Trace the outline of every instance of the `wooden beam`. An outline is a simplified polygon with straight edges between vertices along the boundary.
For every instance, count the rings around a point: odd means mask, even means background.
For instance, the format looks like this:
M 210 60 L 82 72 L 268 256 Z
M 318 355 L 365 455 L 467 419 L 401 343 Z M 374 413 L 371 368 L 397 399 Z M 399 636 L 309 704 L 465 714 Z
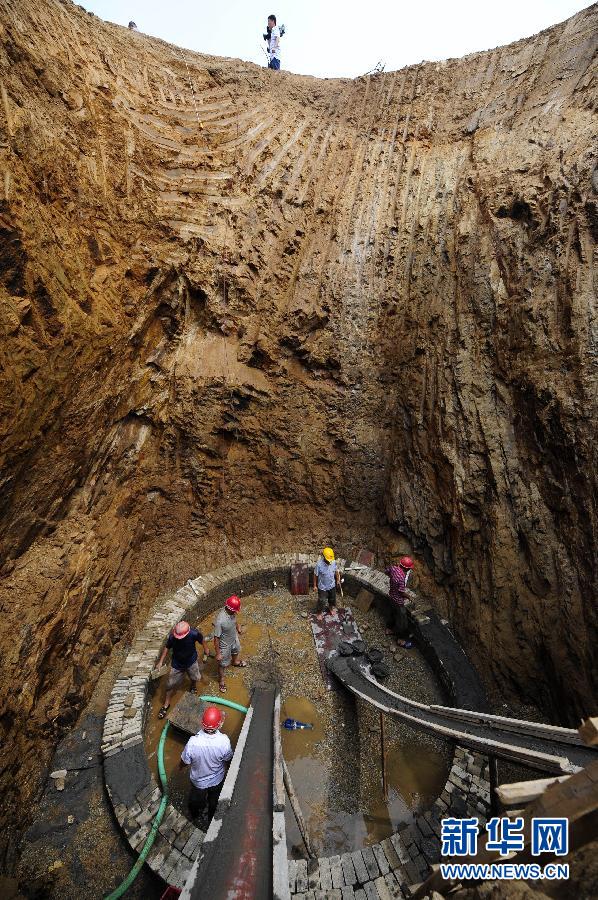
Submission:
M 578 729 L 578 733 L 586 745 L 591 746 L 598 746 L 598 717 L 591 717 L 582 722 L 582 723 Z
M 510 807 L 531 802 L 541 796 L 548 787 L 556 783 L 567 780 L 570 776 L 566 775 L 552 778 L 540 779 L 536 779 L 528 781 L 505 784 L 501 785 L 496 788 L 496 795 L 504 807 Z

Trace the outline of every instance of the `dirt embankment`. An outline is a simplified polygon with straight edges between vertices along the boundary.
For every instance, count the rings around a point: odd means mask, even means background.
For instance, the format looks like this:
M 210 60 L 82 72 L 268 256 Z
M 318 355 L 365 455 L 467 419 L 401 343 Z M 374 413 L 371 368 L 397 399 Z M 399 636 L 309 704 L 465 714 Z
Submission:
M 331 542 L 383 547 L 401 532 L 412 540 L 444 592 L 447 613 L 501 688 L 539 702 L 556 717 L 571 718 L 589 702 L 595 665 L 595 512 L 590 505 L 594 414 L 590 361 L 598 182 L 595 166 L 596 6 L 536 37 L 505 48 L 354 81 L 320 81 L 189 53 L 99 21 L 71 3 L 0 2 L 0 328 L 0 531 L 2 546 L 1 783 L 5 810 L 26 810 L 55 737 L 78 713 L 115 642 L 127 639 L 159 592 L 239 555 Z

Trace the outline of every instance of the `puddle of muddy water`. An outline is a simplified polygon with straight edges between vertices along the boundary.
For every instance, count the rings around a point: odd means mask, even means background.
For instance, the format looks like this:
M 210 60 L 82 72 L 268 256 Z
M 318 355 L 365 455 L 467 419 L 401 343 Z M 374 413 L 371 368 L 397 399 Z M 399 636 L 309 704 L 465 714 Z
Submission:
M 189 770 L 179 771 L 178 765 L 182 751 L 190 736 L 170 725 L 164 750 L 164 760 L 168 781 L 171 802 L 183 813 L 187 815 L 187 799 L 189 791 Z M 249 692 L 242 677 L 242 670 L 236 670 L 226 679 L 227 691 L 225 695 L 219 692 L 216 660 L 212 657 L 203 665 L 202 680 L 197 687 L 198 695 L 220 697 L 247 706 L 249 699 Z M 157 764 L 157 749 L 161 733 L 167 720 L 158 720 L 158 713 L 164 699 L 166 676 L 162 676 L 151 700 L 145 735 L 145 745 L 151 770 L 159 784 Z M 244 714 L 236 710 L 222 708 L 225 713 L 225 719 L 222 731 L 228 735 L 234 748 L 242 726 Z M 188 690 L 190 682 L 186 680 L 174 693 L 171 702 L 171 709 L 175 706 Z M 212 616 L 197 625 L 204 635 L 212 633 Z M 208 652 L 214 653 L 213 642 L 206 642 L 205 646 Z M 254 630 L 253 626 L 248 631 L 247 638 Z
M 379 737 L 343 694 L 326 690 L 321 677 L 309 622 L 302 616 L 312 598 L 294 597 L 279 588 L 275 592 L 260 593 L 244 598 L 240 622 L 245 629 L 241 637 L 242 656 L 250 661 L 248 669 L 229 670 L 226 695 L 219 695 L 215 658 L 210 658 L 204 667 L 202 683 L 198 686 L 200 695 L 222 696 L 247 706 L 252 679 L 263 677 L 263 666 L 270 667 L 282 684 L 281 723 L 288 717 L 314 725 L 312 729 L 282 730 L 283 751 L 315 851 L 320 855 L 346 852 L 372 844 L 389 836 L 401 822 L 411 822 L 414 813 L 426 807 L 442 790 L 446 779 L 448 756 L 416 733 L 415 739 L 393 739 L 392 722 L 387 739 L 388 802 L 382 798 Z M 185 814 L 189 787 L 188 771 L 178 772 L 178 761 L 188 736 L 171 727 L 166 741 L 165 762 L 172 802 Z M 164 695 L 164 678 L 152 697 L 145 740 L 151 767 L 157 779 L 157 746 L 164 722 L 156 718 Z M 303 856 L 301 835 L 287 803 L 287 840 L 291 856 Z M 235 747 L 244 714 L 228 709 L 223 729 Z M 212 634 L 214 613 L 202 621 L 194 622 L 206 636 Z M 173 707 L 188 688 L 188 682 L 173 695 Z M 206 643 L 207 648 L 213 653 L 213 642 Z

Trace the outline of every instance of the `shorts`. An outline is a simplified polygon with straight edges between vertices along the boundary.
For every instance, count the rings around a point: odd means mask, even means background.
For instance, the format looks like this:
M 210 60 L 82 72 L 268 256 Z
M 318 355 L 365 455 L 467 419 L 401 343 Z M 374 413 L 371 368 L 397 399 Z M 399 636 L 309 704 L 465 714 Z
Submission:
M 334 587 L 328 590 L 324 590 L 318 589 L 318 612 L 322 612 L 327 607 L 336 607 L 336 588 Z
M 199 681 L 201 678 L 201 672 L 198 660 L 196 660 L 192 665 L 185 670 L 178 670 L 171 666 L 166 685 L 166 690 L 171 690 L 179 684 L 183 679 L 186 671 L 192 681 Z
M 232 660 L 232 656 L 237 656 L 240 652 L 241 648 L 238 640 L 231 647 L 219 645 L 222 658 L 218 665 L 223 667 L 227 667 L 231 665 Z

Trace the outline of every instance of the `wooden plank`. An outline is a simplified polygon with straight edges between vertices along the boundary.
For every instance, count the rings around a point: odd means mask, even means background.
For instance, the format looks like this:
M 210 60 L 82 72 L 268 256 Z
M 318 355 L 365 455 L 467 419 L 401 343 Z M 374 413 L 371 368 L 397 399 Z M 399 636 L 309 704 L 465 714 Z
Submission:
M 577 730 L 557 726 L 553 726 L 543 723 L 537 723 L 473 711 L 459 709 L 433 704 L 430 709 L 450 718 L 494 727 L 519 734 L 541 738 L 579 746 L 584 743 Z
M 272 888 L 274 900 L 290 900 L 289 875 L 289 862 L 287 852 L 287 847 L 284 811 L 274 811 L 273 816 L 273 822 L 272 826 L 273 838 L 272 873 Z
M 304 596 L 309 594 L 309 567 L 306 563 L 296 562 L 291 564 L 291 594 Z
M 500 785 L 495 791 L 501 803 L 506 807 L 528 803 L 538 798 L 550 786 L 559 782 L 565 781 L 572 776 L 567 775 L 551 778 L 530 780 L 530 781 L 512 783 Z
M 591 746 L 598 746 L 598 717 L 591 717 L 582 722 L 582 723 L 578 730 L 579 736 L 586 745 Z
M 567 772 L 574 773 L 580 771 L 580 767 L 574 764 L 567 758 L 531 750 L 490 739 L 478 737 L 462 731 L 444 726 L 380 703 L 363 691 L 358 690 L 354 685 L 346 684 L 345 687 L 355 695 L 376 708 L 394 717 L 410 722 L 415 726 L 453 740 L 459 745 L 468 747 L 488 755 L 493 754 L 528 764 L 533 768 L 562 773 Z M 393 697 L 393 693 L 379 684 L 375 683 L 378 690 Z M 367 673 L 363 673 L 364 681 L 373 680 L 368 678 Z M 411 703 L 412 706 L 418 705 L 425 709 L 422 704 Z
M 281 702 L 280 693 L 277 693 L 274 706 L 273 733 L 273 812 L 280 812 L 285 810 L 285 795 L 283 771 L 280 720 L 280 710 Z
M 361 588 L 358 593 L 354 601 L 355 606 L 362 612 L 368 612 L 374 601 L 374 594 L 364 588 Z
M 526 854 L 531 838 L 531 822 L 534 817 L 553 816 L 568 817 L 570 825 L 584 816 L 598 809 L 598 760 L 573 775 L 563 783 L 556 781 L 544 791 L 541 796 L 521 813 L 524 823 L 523 831 L 524 839 L 524 848 L 522 852 Z M 442 877 L 439 866 L 434 865 L 430 875 L 413 893 L 414 900 L 422 900 L 436 890 L 444 893 L 449 884 Z M 484 864 L 497 859 L 497 853 L 482 847 L 474 857 L 468 857 L 467 862 Z M 517 862 L 518 854 L 509 862 Z M 513 813 L 509 813 L 509 818 L 513 818 Z

